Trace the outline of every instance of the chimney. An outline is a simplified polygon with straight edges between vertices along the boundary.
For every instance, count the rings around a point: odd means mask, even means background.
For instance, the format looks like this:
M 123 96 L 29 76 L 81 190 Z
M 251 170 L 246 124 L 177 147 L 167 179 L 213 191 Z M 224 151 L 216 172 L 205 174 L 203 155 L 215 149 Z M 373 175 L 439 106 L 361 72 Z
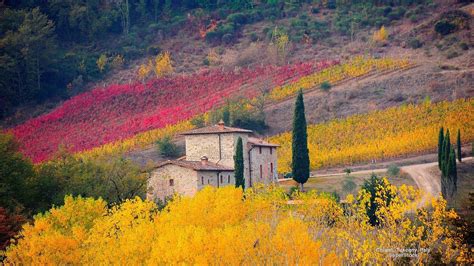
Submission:
M 224 130 L 224 128 L 225 124 L 223 120 L 221 119 L 218 123 L 218 125 L 220 130 Z
M 201 164 L 205 166 L 206 164 L 207 166 L 208 161 L 208 157 L 204 156 L 202 156 L 201 159 Z

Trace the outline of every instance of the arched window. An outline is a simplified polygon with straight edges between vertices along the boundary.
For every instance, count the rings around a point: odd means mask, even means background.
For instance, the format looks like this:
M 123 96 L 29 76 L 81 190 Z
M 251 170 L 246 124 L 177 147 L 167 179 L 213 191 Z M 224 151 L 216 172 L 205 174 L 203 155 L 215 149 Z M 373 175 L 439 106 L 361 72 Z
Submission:
M 203 186 L 204 184 L 204 178 L 205 177 L 201 176 L 201 182 Z
M 169 179 L 169 186 L 174 186 L 174 179 Z
M 260 178 L 263 178 L 263 168 L 261 164 L 260 167 Z

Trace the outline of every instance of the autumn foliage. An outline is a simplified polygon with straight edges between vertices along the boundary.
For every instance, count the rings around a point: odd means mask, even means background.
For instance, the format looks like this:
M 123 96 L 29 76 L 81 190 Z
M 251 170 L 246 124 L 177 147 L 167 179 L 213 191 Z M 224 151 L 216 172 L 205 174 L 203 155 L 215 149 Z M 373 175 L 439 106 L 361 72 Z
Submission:
M 389 205 L 380 204 L 377 214 L 381 221 L 379 226 L 370 225 L 365 210 L 368 200 L 368 193 L 362 190 L 356 198 L 349 194 L 344 206 L 328 195 L 314 192 L 293 194 L 292 199 L 299 204 L 288 204 L 288 195 L 278 188 L 255 188 L 244 193 L 242 189 L 229 186 L 221 189 L 206 187 L 193 198 L 175 197 L 161 212 L 154 203 L 137 198 L 109 208 L 104 200 L 66 197 L 64 206 L 54 208 L 42 215 L 36 216 L 33 225 L 25 225 L 21 234 L 22 238 L 9 247 L 5 264 L 91 264 L 95 265 L 132 263 L 137 264 L 213 264 L 246 265 L 279 264 L 301 265 L 318 264 L 326 265 L 400 263 L 431 263 L 434 258 L 443 263 L 464 262 L 467 251 L 449 225 L 458 216 L 452 211 L 447 211 L 444 199 L 434 199 L 425 207 L 415 210 L 420 193 L 412 188 L 403 186 L 399 188 L 389 185 L 379 190 L 389 190 L 397 195 Z M 379 248 L 389 249 L 430 248 L 429 252 L 416 257 L 395 257 Z M 379 193 L 377 199 L 382 203 L 384 193 Z
M 265 66 L 235 71 L 214 70 L 204 71 L 188 75 L 182 75 L 171 77 L 156 78 L 144 84 L 140 82 L 131 84 L 113 85 L 106 88 L 98 88 L 72 98 L 48 114 L 38 117 L 12 129 L 12 131 L 22 145 L 21 151 L 35 162 L 40 162 L 50 158 L 60 144 L 64 144 L 73 152 L 89 150 L 105 144 L 112 143 L 128 139 L 142 132 L 159 129 L 185 121 L 198 114 L 202 114 L 223 103 L 227 98 L 239 95 L 244 95 L 250 98 L 254 97 L 260 92 L 254 88 L 264 80 L 275 85 L 282 85 L 314 72 L 336 64 L 336 61 L 323 61 L 301 63 L 279 67 L 271 66 Z
M 4 208 L 0 206 L 0 260 L 1 258 L 1 252 L 9 245 L 12 238 L 17 235 L 21 228 L 22 224 L 26 222 L 26 218 L 19 214 L 10 213 Z
M 320 124 L 308 126 L 308 146 L 310 153 L 311 169 L 341 165 L 349 165 L 360 162 L 370 161 L 374 159 L 386 159 L 404 155 L 410 153 L 418 153 L 433 150 L 437 147 L 438 131 L 441 126 L 455 130 L 460 129 L 466 142 L 474 139 L 474 98 L 462 99 L 451 102 L 428 103 L 417 105 L 407 105 L 369 113 L 351 116 L 347 118 L 334 120 Z M 289 172 L 291 163 L 291 131 L 270 138 L 269 141 L 282 145 L 278 151 L 278 166 L 280 172 Z

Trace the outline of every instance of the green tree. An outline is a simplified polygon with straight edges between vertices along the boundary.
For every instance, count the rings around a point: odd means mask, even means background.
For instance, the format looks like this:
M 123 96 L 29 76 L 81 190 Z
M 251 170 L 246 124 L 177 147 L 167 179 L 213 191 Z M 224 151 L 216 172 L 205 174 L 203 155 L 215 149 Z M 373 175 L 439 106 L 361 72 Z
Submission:
M 447 169 L 447 165 L 449 160 L 449 156 L 451 148 L 450 135 L 449 129 L 447 129 L 446 132 L 446 134 L 444 138 L 443 145 L 442 164 L 442 172 L 446 177 L 448 174 Z
M 227 105 L 223 108 L 222 115 L 222 119 L 225 125 L 230 125 L 230 109 L 229 105 Z
M 146 173 L 137 165 L 130 160 L 121 157 L 92 160 L 84 160 L 76 158 L 65 149 L 61 148 L 59 152 L 55 155 L 54 159 L 43 164 L 39 167 L 37 176 L 34 181 L 38 196 L 34 209 L 37 211 L 44 211 L 52 207 L 50 205 L 60 205 L 64 203 L 64 196 L 69 195 L 98 198 L 102 198 L 110 203 L 116 203 L 138 196 L 143 198 L 145 195 Z
M 44 80 L 43 74 L 49 70 L 54 61 L 55 56 L 56 42 L 54 32 L 54 23 L 47 16 L 40 12 L 39 8 L 35 8 L 29 12 L 25 13 L 22 21 L 18 28 L 12 28 L 7 31 L 0 40 L 0 62 L 2 74 L 0 77 L 0 86 L 1 90 L 7 92 L 7 96 L 15 97 L 10 102 L 15 101 L 21 103 L 34 99 L 49 89 L 43 87 Z M 3 94 L 1 98 L 6 97 Z
M 442 177 L 442 183 L 441 181 L 442 189 L 442 194 L 444 198 L 452 197 L 456 191 L 457 189 L 457 176 L 456 157 L 455 152 L 453 147 L 449 152 L 449 156 L 446 162 L 445 171 Z
M 304 105 L 303 96 L 303 92 L 300 90 L 296 100 L 294 112 L 293 124 L 292 139 L 292 171 L 293 179 L 300 184 L 302 192 L 303 190 L 303 186 L 307 181 L 309 177 L 310 173 L 310 167 L 309 152 L 307 144 L 307 126 L 306 122 Z
M 452 197 L 457 190 L 457 173 L 456 156 L 454 148 L 451 150 L 450 157 L 450 162 L 451 160 L 449 175 L 450 175 L 451 187 L 451 195 Z
M 462 157 L 461 142 L 461 136 L 460 129 L 458 129 L 457 135 L 457 139 L 456 143 L 457 147 L 457 158 L 460 163 L 462 161 Z
M 158 150 L 161 155 L 168 157 L 174 157 L 178 155 L 178 150 L 177 146 L 173 143 L 171 137 L 169 136 L 165 136 L 157 141 Z
M 442 126 L 439 131 L 438 144 L 438 165 L 440 170 L 442 170 L 442 155 L 443 151 L 444 133 L 444 129 Z
M 364 181 L 362 188 L 364 190 L 370 194 L 370 200 L 366 206 L 366 213 L 369 219 L 371 225 L 375 226 L 380 224 L 380 217 L 377 216 L 377 213 L 380 208 L 380 202 L 377 200 L 382 200 L 385 206 L 389 206 L 394 198 L 396 197 L 396 194 L 389 189 L 385 189 L 391 185 L 386 179 L 380 178 L 376 175 L 372 173 L 370 179 Z
M 234 166 L 235 182 L 235 186 L 238 187 L 242 187 L 242 189 L 245 189 L 244 167 L 243 152 L 243 144 L 242 139 L 240 136 L 237 141 L 234 158 Z
M 0 133 L 0 206 L 1 206 L 11 211 L 18 207 L 27 206 L 29 205 L 31 197 L 28 193 L 30 190 L 29 185 L 29 181 L 34 175 L 33 165 L 29 160 L 25 159 L 18 149 L 18 144 L 12 135 Z

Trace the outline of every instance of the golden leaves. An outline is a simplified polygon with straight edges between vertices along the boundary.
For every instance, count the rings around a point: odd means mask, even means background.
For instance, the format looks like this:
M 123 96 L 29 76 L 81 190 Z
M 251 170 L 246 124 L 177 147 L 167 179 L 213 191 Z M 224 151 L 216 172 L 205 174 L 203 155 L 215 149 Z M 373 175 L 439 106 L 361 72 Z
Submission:
M 375 228 L 366 222 L 365 206 L 368 193 L 360 192 L 358 201 L 353 198 L 342 205 L 329 196 L 315 192 L 295 194 L 299 204 L 291 205 L 286 204 L 287 196 L 281 189 L 276 187 L 251 189 L 243 193 L 241 189 L 230 187 L 219 188 L 208 187 L 199 192 L 194 198 L 175 197 L 164 210 L 158 211 L 154 203 L 136 198 L 106 209 L 104 201 L 100 200 L 67 197 L 64 206 L 52 209 L 49 213 L 35 217 L 34 225 L 24 225 L 21 239 L 7 251 L 6 264 L 122 264 L 127 263 L 142 264 L 225 264 L 234 265 L 287 264 L 363 264 L 396 263 L 397 259 L 378 249 L 427 247 L 440 254 L 444 263 L 453 262 L 467 252 L 456 233 L 449 228 L 449 221 L 456 218 L 456 213 L 446 210 L 446 202 L 441 199 L 434 200 L 431 205 L 419 210 L 415 216 L 410 207 L 417 198 L 417 192 L 410 188 L 399 189 L 384 182 L 377 197 L 384 197 L 383 193 L 393 193 L 397 195 L 392 204 L 381 207 L 385 222 Z M 422 254 L 418 259 L 404 258 L 404 262 L 430 263 L 430 255 Z
M 435 104 L 409 105 L 382 110 L 360 115 L 356 115 L 343 119 L 333 120 L 325 123 L 308 126 L 308 146 L 310 153 L 311 169 L 339 165 L 350 165 L 354 163 L 394 157 L 412 153 L 427 151 L 437 146 L 437 134 L 441 126 L 456 129 L 460 129 L 466 141 L 474 139 L 474 99 L 461 99 L 453 102 L 439 102 Z M 278 150 L 278 167 L 280 172 L 289 172 L 291 156 L 291 133 L 285 133 L 269 138 L 270 142 L 282 145 Z

